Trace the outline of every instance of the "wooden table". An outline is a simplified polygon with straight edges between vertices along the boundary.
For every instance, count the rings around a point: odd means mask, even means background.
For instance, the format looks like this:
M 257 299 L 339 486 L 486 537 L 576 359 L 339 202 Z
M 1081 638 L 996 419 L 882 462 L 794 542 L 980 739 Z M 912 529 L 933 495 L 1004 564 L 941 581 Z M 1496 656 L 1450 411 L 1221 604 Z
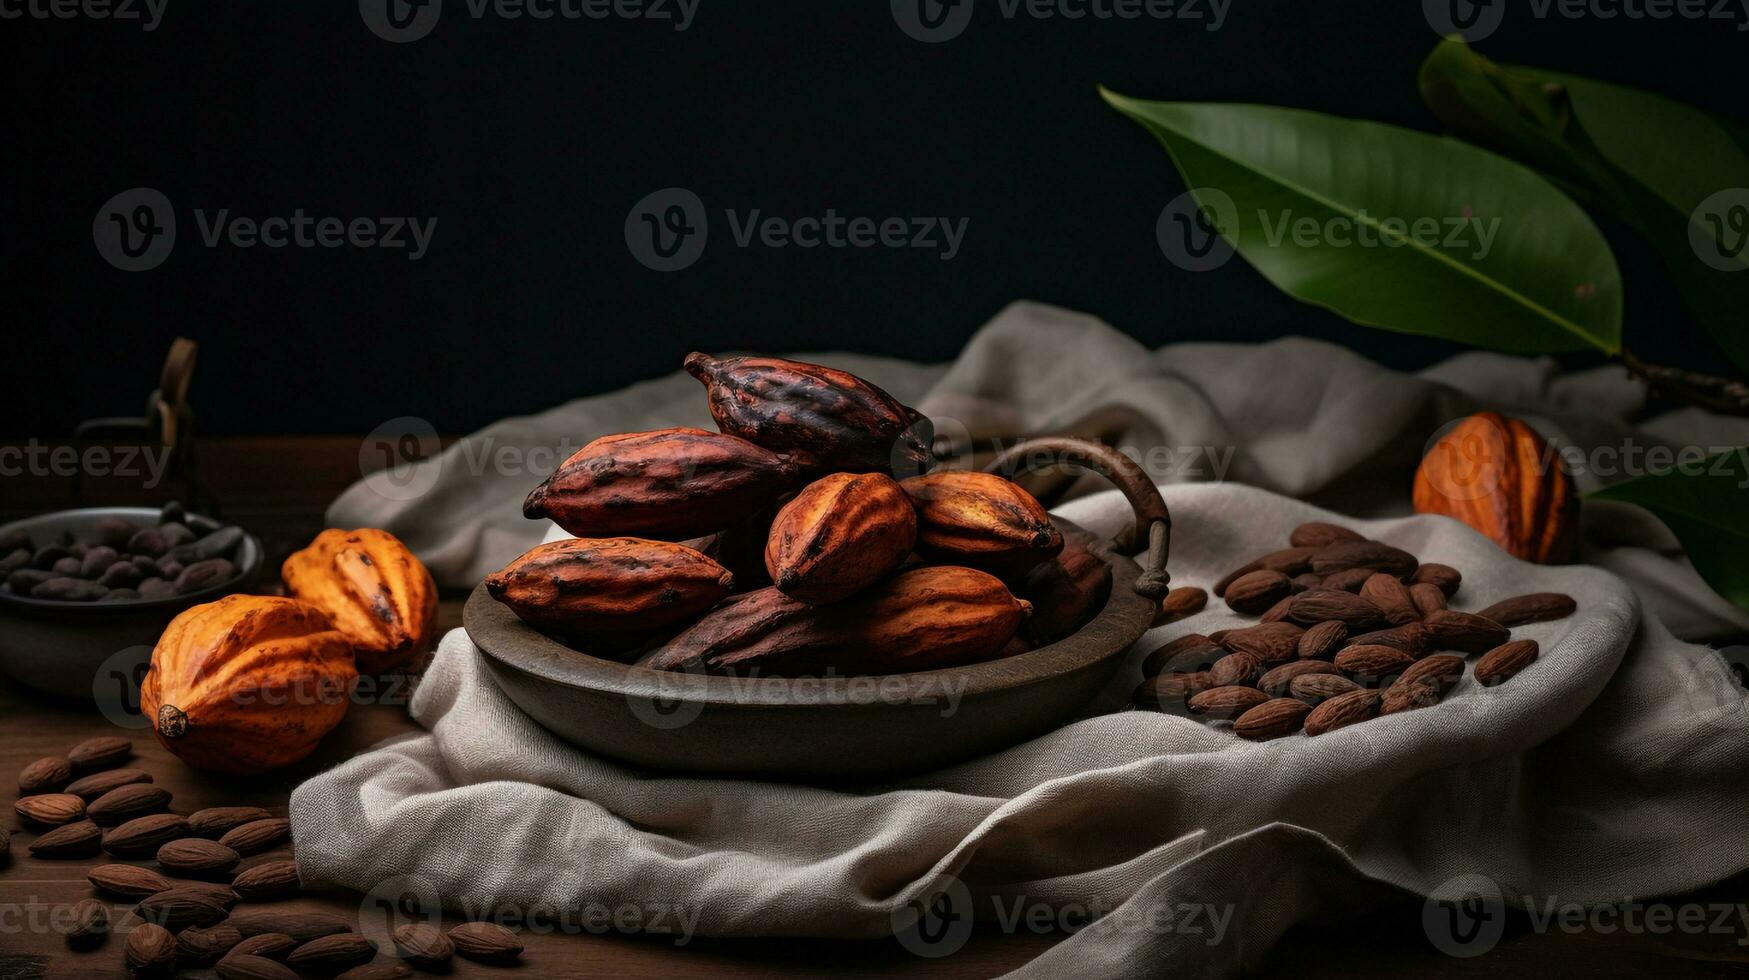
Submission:
M 1534 931 L 1522 915 L 1510 920 L 1505 938 L 1490 954 L 1470 959 L 1446 957 L 1430 946 L 1421 923 L 1421 902 L 1355 912 L 1345 920 L 1296 928 L 1270 953 L 1259 972 L 1268 975 L 1330 977 L 1424 975 L 1452 978 L 1532 975 L 1749 977 L 1749 922 L 1732 934 L 1679 937 Z M 695 938 L 677 947 L 671 938 L 605 934 L 525 934 L 524 965 L 513 975 L 570 978 L 709 976 L 736 977 L 984 977 L 1014 969 L 1066 937 L 1061 933 L 1003 932 L 983 928 L 955 955 L 934 961 L 912 955 L 894 941 L 862 942 L 791 939 L 721 940 Z M 275 563 L 322 528 L 322 509 L 358 472 L 358 440 L 346 437 L 223 440 L 203 445 L 203 468 L 226 506 L 226 514 L 262 536 Z M 10 863 L 0 864 L 0 980 L 121 976 L 119 935 L 96 953 L 72 953 L 50 925 L 55 909 L 95 895 L 84 874 L 105 859 L 42 861 L 27 856 L 31 838 L 8 808 L 1 820 L 14 831 Z M 242 782 L 207 777 L 180 764 L 143 731 L 120 731 L 134 740 L 137 766 L 174 794 L 173 809 L 185 812 L 211 805 L 249 803 L 283 814 L 290 791 L 301 779 L 384 739 L 416 728 L 401 706 L 374 704 L 355 707 L 312 759 L 290 771 Z M 119 733 L 90 707 L 52 702 L 0 679 L 0 780 L 9 780 L 23 765 L 94 735 Z M 10 477 L 0 519 L 68 505 L 70 489 L 54 477 Z M 1749 904 L 1748 874 L 1669 902 Z M 297 905 L 356 916 L 360 895 L 324 892 L 291 900 Z M 451 596 L 441 606 L 442 627 L 460 625 L 461 596 Z M 455 977 L 507 975 L 499 969 L 460 962 Z M 106 498 L 125 503 L 126 493 Z

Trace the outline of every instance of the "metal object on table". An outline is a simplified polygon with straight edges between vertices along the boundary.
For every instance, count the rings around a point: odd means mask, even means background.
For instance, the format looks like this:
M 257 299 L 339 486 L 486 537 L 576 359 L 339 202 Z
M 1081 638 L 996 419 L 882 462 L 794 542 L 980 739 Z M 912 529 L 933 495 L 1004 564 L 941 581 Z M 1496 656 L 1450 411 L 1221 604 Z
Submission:
M 188 338 L 177 338 L 172 344 L 161 370 L 158 385 L 148 397 L 144 415 L 140 417 L 106 417 L 90 419 L 78 424 L 73 431 L 73 441 L 82 443 L 126 439 L 157 446 L 169 451 L 166 473 L 183 487 L 179 497 L 189 509 L 217 516 L 220 512 L 216 498 L 199 480 L 194 437 L 194 413 L 188 397 L 197 358 L 198 345 Z M 73 473 L 73 506 L 84 506 L 86 490 L 82 466 Z

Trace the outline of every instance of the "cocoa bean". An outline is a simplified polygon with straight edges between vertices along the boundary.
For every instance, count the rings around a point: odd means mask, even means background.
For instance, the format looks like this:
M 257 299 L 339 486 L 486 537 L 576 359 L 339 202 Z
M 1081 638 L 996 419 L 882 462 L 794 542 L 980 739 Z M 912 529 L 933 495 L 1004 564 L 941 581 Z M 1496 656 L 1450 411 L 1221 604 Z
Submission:
M 33 598 L 72 602 L 93 602 L 101 598 L 108 592 L 108 588 L 98 583 L 75 578 L 57 577 L 49 580 L 31 589 L 29 594 Z
M 175 584 L 175 592 L 185 595 L 203 590 L 234 578 L 237 573 L 236 566 L 228 560 L 219 558 L 200 561 L 186 567 L 177 578 Z

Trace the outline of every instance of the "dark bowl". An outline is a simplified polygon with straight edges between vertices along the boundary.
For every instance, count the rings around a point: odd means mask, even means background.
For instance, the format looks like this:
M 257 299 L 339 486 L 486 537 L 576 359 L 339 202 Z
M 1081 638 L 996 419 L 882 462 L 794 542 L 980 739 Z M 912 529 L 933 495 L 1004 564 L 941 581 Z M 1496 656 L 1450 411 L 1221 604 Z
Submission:
M 146 662 L 164 627 L 183 610 L 246 588 L 260 572 L 264 558 L 261 543 L 246 533 L 234 559 L 240 574 L 230 580 L 187 595 L 109 603 L 71 602 L 0 593 L 0 670 L 25 685 L 58 697 L 90 700 L 112 695 L 121 678 L 129 677 Z M 53 512 L 0 526 L 0 535 L 22 530 L 38 543 L 70 530 L 76 536 L 90 529 L 100 517 L 123 517 L 144 525 L 156 522 L 159 512 L 156 508 L 98 507 Z M 190 514 L 189 523 L 216 526 L 210 519 Z
M 1070 718 L 1104 686 L 1128 649 L 1151 625 L 1158 602 L 1135 592 L 1140 568 L 1102 541 L 1088 545 L 1113 568 L 1111 595 L 1102 609 L 1075 634 L 1058 642 L 1000 660 L 929 671 L 875 677 L 755 678 L 658 671 L 590 656 L 567 647 L 528 626 L 479 586 L 465 605 L 464 625 L 498 684 L 514 702 L 548 729 L 585 750 L 641 767 L 687 773 L 799 780 L 864 780 L 926 770 L 996 750 L 1048 731 Z

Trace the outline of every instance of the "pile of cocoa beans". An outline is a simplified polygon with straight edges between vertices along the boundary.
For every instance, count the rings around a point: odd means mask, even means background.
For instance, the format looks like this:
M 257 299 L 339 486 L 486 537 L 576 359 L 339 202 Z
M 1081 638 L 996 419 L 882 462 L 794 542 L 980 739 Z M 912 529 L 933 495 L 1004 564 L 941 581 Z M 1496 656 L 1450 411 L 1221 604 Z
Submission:
M 238 526 L 220 526 L 186 513 L 179 502 L 165 504 L 154 523 L 142 524 L 120 517 L 101 517 L 83 534 L 66 533 L 38 543 L 21 531 L 0 540 L 0 592 L 41 599 L 106 603 L 158 599 L 198 592 L 236 578 L 240 571 L 233 561 L 245 535 Z
M 1577 606 L 1569 595 L 1543 593 L 1512 597 L 1473 614 L 1447 608 L 1463 581 L 1459 571 L 1444 564 L 1420 562 L 1414 555 L 1335 524 L 1312 521 L 1293 530 L 1288 547 L 1260 557 L 1229 573 L 1212 588 L 1234 612 L 1262 617 L 1258 626 L 1179 636 L 1147 656 L 1134 700 L 1139 707 L 1229 722 L 1238 736 L 1263 741 L 1300 732 L 1315 736 L 1377 717 L 1437 704 L 1464 675 L 1468 656 L 1478 656 L 1472 674 L 1483 688 L 1504 683 L 1538 659 L 1537 642 L 1511 639 L 1510 628 L 1571 616 Z M 1194 611 L 1200 604 L 1176 591 L 1166 599 L 1167 611 Z
M 495 922 L 465 922 L 445 932 L 425 921 L 401 925 L 391 933 L 394 950 L 381 950 L 340 914 L 289 907 L 281 903 L 300 894 L 301 882 L 290 848 L 290 822 L 256 806 L 217 806 L 184 813 L 172 811 L 172 794 L 154 783 L 151 773 L 129 766 L 133 744 L 123 737 L 98 737 L 27 765 L 19 774 L 15 814 L 36 836 L 26 846 L 32 860 L 85 860 L 103 851 L 116 862 L 95 866 L 86 875 L 96 894 L 59 911 L 54 921 L 72 951 L 89 954 L 105 946 L 112 933 L 120 934 L 125 975 L 145 979 L 209 968 L 226 980 L 296 979 L 301 975 L 377 980 L 412 976 L 412 969 L 448 973 L 454 955 L 497 966 L 515 964 L 524 949 L 516 934 Z M 0 866 L 8 859 L 11 835 L 0 829 Z
M 1065 539 L 1036 498 L 997 474 L 932 470 L 929 420 L 862 378 L 823 366 L 767 357 L 714 358 L 695 352 L 684 367 L 704 384 L 717 431 L 681 428 L 605 436 L 582 447 L 527 497 L 524 515 L 552 520 L 577 538 L 537 546 L 485 580 L 488 592 L 529 624 L 585 653 L 640 663 L 654 669 L 798 676 L 885 674 L 958 665 L 1009 655 L 1067 636 L 1093 615 L 1109 593 L 1110 569 L 1077 538 Z

